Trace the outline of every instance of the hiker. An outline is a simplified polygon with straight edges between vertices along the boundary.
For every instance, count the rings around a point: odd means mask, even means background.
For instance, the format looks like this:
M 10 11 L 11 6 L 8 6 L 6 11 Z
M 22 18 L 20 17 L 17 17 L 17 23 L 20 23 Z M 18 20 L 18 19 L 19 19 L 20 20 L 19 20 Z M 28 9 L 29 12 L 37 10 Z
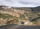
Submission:
M 22 20 L 21 24 L 25 24 L 24 23 Z
M 21 23 L 24 24 L 24 22 Z

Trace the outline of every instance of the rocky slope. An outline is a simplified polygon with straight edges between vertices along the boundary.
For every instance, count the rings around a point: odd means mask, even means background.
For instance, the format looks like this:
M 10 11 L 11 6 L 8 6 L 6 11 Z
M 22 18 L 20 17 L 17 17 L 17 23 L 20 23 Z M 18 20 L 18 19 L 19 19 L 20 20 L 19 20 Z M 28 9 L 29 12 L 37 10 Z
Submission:
M 0 24 L 11 24 L 15 22 L 17 25 L 19 21 L 19 18 L 22 22 L 23 20 L 29 20 L 27 22 L 30 22 L 31 23 L 31 22 L 29 21 L 30 19 L 36 18 L 40 16 L 40 7 L 36 7 L 36 8 L 19 7 L 19 8 L 18 7 L 15 7 L 15 8 L 14 7 L 9 8 L 8 6 L 0 6 L 0 19 L 1 21 L 0 21 Z M 1 23 L 2 21 L 3 23 Z M 37 21 L 40 22 L 40 21 Z M 1 19 L 2 18 L 2 19 Z M 39 20 L 39 19 L 38 19 Z M 25 22 L 25 21 L 24 22 Z M 33 23 L 34 23 L 34 22 Z

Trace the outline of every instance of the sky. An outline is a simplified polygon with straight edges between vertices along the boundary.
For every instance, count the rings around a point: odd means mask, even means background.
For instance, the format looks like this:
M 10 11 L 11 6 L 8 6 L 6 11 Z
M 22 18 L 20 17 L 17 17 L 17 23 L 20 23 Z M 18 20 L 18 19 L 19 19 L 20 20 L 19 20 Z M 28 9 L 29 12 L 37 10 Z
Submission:
M 40 6 L 40 0 L 0 0 L 0 5 L 3 5 L 15 7 L 35 7 Z

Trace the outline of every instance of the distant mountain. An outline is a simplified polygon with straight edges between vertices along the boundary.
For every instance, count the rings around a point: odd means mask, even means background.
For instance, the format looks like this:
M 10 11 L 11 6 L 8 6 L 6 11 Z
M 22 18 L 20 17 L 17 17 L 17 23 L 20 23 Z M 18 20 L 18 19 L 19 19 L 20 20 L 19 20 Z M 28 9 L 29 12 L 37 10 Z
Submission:
M 12 8 L 22 10 L 26 10 L 27 12 L 27 10 L 31 11 L 29 10 L 33 11 L 40 12 L 40 6 L 36 7 L 14 7 L 16 8 L 12 7 Z
M 40 6 L 33 8 L 29 8 L 33 11 L 36 12 L 40 12 Z
M 28 10 L 31 11 L 29 10 L 36 12 L 40 12 L 40 6 L 36 7 L 22 7 L 17 9 Z

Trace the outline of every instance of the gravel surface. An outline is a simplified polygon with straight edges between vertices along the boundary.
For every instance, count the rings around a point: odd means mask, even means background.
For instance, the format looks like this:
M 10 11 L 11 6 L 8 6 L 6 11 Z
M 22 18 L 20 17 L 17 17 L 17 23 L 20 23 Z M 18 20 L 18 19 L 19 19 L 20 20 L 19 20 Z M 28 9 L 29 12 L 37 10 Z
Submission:
M 0 26 L 0 29 L 40 29 L 40 26 L 39 26 L 33 25 L 35 26 L 31 25 L 30 26 L 28 25 L 21 25 L 13 24 L 9 24 L 11 25 Z

